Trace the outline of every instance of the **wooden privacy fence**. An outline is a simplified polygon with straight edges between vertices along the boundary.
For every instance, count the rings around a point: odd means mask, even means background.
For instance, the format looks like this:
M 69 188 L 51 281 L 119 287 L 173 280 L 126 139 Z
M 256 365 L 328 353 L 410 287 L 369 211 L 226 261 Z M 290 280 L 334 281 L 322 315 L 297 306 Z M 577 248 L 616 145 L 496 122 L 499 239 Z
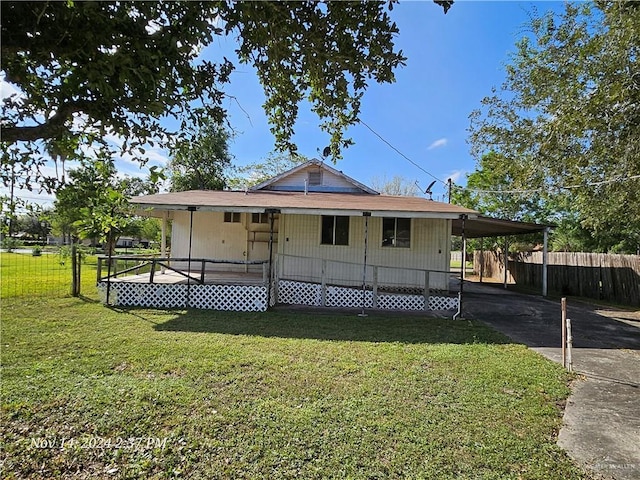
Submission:
M 604 300 L 632 306 L 640 306 L 640 256 L 590 253 L 562 252 L 550 252 L 548 256 L 548 289 L 552 292 Z M 542 287 L 542 252 L 522 252 L 509 256 L 508 272 L 517 284 L 538 288 Z M 474 273 L 480 274 L 481 267 L 483 278 L 504 279 L 504 259 L 502 253 L 490 251 L 474 251 Z

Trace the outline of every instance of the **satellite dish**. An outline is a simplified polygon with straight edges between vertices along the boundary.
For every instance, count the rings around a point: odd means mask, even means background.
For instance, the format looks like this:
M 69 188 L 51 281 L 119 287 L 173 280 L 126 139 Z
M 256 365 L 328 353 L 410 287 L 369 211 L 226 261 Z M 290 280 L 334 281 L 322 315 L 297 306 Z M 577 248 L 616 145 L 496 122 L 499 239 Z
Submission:
M 435 180 L 431 182 L 425 191 L 426 192 L 424 193 L 429 195 L 429 199 L 432 200 L 432 194 L 433 196 L 432 188 L 436 182 Z

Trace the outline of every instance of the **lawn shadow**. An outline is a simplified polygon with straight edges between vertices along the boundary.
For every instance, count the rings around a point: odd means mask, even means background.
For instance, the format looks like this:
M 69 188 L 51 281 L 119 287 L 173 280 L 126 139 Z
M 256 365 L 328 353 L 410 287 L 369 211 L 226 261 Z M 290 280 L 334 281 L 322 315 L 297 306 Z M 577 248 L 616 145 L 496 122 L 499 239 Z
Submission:
M 157 324 L 152 328 L 159 331 L 210 333 L 298 339 L 310 339 L 328 341 L 397 342 L 401 343 L 466 344 L 481 343 L 502 344 L 513 343 L 508 338 L 478 322 L 466 320 L 453 321 L 449 318 L 439 318 L 394 312 L 386 313 L 372 313 L 365 317 L 359 316 L 355 312 L 335 311 L 320 312 L 282 309 L 267 312 L 253 313 L 201 310 L 188 310 L 176 312 L 176 316 L 165 322 Z

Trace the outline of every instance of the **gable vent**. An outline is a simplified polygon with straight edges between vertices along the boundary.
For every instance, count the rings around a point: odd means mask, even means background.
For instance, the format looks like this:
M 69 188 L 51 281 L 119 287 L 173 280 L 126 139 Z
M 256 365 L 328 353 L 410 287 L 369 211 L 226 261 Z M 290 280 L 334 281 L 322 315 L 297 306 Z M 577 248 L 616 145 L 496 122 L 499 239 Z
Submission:
M 310 171 L 308 174 L 308 182 L 309 186 L 317 186 L 322 185 L 323 175 L 321 170 L 317 170 L 319 171 Z

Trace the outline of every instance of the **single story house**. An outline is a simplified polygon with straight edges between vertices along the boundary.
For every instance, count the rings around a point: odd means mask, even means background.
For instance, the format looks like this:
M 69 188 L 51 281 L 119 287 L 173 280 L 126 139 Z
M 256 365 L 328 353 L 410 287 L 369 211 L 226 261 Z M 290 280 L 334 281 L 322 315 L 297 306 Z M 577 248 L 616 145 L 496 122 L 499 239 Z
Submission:
M 449 294 L 450 246 L 453 222 L 478 216 L 477 212 L 460 206 L 417 197 L 382 195 L 321 161 L 311 160 L 245 191 L 185 191 L 142 196 L 131 199 L 142 214 L 172 221 L 170 256 L 153 260 L 154 271 L 161 265 L 164 273 L 180 280 L 171 284 L 157 272 L 144 286 L 139 278 L 127 281 L 127 277 L 98 282 L 102 289 L 108 288 L 119 304 L 172 307 L 185 306 L 239 310 L 263 310 L 277 303 L 366 308 L 441 310 L 458 308 L 458 297 Z

